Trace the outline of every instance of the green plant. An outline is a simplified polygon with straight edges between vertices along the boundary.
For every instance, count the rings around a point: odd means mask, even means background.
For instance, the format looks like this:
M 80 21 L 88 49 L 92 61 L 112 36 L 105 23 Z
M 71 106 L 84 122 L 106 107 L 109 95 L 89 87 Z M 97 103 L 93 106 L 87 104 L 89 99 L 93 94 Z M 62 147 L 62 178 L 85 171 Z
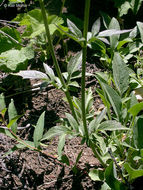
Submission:
M 55 66 L 56 74 L 54 72 L 47 64 L 43 63 L 45 73 L 34 70 L 27 70 L 21 71 L 15 74 L 24 78 L 25 79 L 43 79 L 43 86 L 44 86 L 50 83 L 57 88 L 63 91 L 70 106 L 71 113 L 65 113 L 66 118 L 60 119 L 59 125 L 50 128 L 46 133 L 44 130 L 44 122 L 45 112 L 43 112 L 39 118 L 34 130 L 33 138 L 33 142 L 24 141 L 16 135 L 17 129 L 17 121 L 19 117 L 17 115 L 13 100 L 8 107 L 9 122 L 6 122 L 5 116 L 7 109 L 4 101 L 4 97 L 1 93 L 0 102 L 0 107 L 1 121 L 5 126 L 5 128 L 0 129 L 1 132 L 17 140 L 19 144 L 13 149 L 11 151 L 18 148 L 23 148 L 27 147 L 40 153 L 45 154 L 42 148 L 44 141 L 52 138 L 58 135 L 59 141 L 57 150 L 58 152 L 58 159 L 49 155 L 50 158 L 56 159 L 57 162 L 70 164 L 69 158 L 64 153 L 64 146 L 67 138 L 81 137 L 81 144 L 86 143 L 92 150 L 94 155 L 100 161 L 101 165 L 99 168 L 89 170 L 89 176 L 94 180 L 101 181 L 103 182 L 102 189 L 129 189 L 131 181 L 143 175 L 142 166 L 142 123 L 143 119 L 140 113 L 143 108 L 143 103 L 138 103 L 136 97 L 133 93 L 134 87 L 132 87 L 132 73 L 127 64 L 127 60 L 122 52 L 123 51 L 122 47 L 129 42 L 132 42 L 131 38 L 137 35 L 137 27 L 133 31 L 129 30 L 121 30 L 118 21 L 114 18 L 104 20 L 107 30 L 100 32 L 100 21 L 99 19 L 94 23 L 90 32 L 88 32 L 88 27 L 90 7 L 90 0 L 85 0 L 85 7 L 84 28 L 83 33 L 74 23 L 67 19 L 68 30 L 59 24 L 52 24 L 53 27 L 66 35 L 80 44 L 82 50 L 69 60 L 67 67 L 67 72 L 62 73 L 54 51 L 53 42 L 53 37 L 50 32 L 50 21 L 45 9 L 43 1 L 39 0 L 41 9 L 41 12 L 38 10 L 29 13 L 28 18 L 36 18 L 30 15 L 37 13 L 40 15 L 40 21 L 43 16 L 41 31 L 39 31 L 39 20 L 36 26 L 38 35 L 45 31 L 48 42 L 49 49 Z M 85 76 L 89 75 L 86 71 L 87 46 L 96 50 L 100 50 L 101 56 L 106 57 L 110 53 L 110 60 L 106 59 L 104 60 L 111 71 L 110 73 L 106 72 L 106 73 L 99 72 L 95 73 L 95 77 L 98 79 L 101 89 L 96 89 L 102 100 L 105 106 L 101 113 L 95 118 L 94 113 L 92 92 L 91 88 L 85 90 Z M 81 77 L 81 98 L 72 97 L 69 90 L 71 86 L 76 88 L 80 85 L 74 80 Z M 123 38 L 123 40 L 119 40 L 119 35 L 129 32 L 131 33 L 129 35 L 131 39 Z M 76 161 L 72 168 L 76 174 L 76 166 L 82 154 L 82 150 L 77 157 Z M 138 22 L 138 27 L 142 40 L 142 24 Z M 33 35 L 33 27 L 30 22 L 27 27 L 30 27 L 30 34 Z M 109 43 L 108 54 L 107 54 L 105 45 L 103 42 Z M 128 50 L 127 55 L 131 52 Z M 104 37 L 109 37 L 109 40 Z M 135 76 L 134 78 L 139 78 Z

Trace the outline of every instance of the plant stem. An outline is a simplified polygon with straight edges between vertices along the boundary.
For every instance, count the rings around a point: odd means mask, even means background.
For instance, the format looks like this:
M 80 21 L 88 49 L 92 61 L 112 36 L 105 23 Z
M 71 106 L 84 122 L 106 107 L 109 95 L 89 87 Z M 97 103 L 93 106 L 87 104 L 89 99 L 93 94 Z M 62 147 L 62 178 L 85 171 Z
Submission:
M 85 79 L 86 63 L 87 47 L 87 36 L 88 28 L 89 16 L 90 4 L 90 0 L 85 0 L 85 5 L 84 20 L 84 25 L 83 36 L 85 40 L 83 46 L 82 50 L 83 54 L 82 59 L 82 72 L 81 87 L 81 92 L 82 96 L 81 94 L 82 108 L 82 117 L 84 129 L 85 135 L 88 142 L 89 136 L 87 126 L 86 120 L 86 116 L 85 101 Z
M 78 123 L 77 117 L 75 113 L 75 112 L 72 101 L 70 94 L 68 90 L 68 88 L 65 82 L 60 69 L 58 62 L 56 58 L 53 45 L 50 33 L 49 26 L 47 18 L 46 11 L 44 5 L 43 0 L 39 0 L 40 5 L 43 18 L 46 32 L 47 37 L 49 46 L 50 48 L 51 55 L 53 60 L 56 71 L 59 78 L 62 84 L 65 94 L 70 106 L 71 111 L 72 111 L 73 116 L 76 120 Z

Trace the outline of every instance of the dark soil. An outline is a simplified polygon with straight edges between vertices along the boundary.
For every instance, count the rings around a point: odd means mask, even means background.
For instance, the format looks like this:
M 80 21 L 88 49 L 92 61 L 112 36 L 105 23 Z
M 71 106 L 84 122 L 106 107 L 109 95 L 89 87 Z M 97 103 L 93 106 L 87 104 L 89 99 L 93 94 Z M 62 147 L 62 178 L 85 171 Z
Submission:
M 38 190 L 47 189 L 68 189 L 99 189 L 101 183 L 93 182 L 88 175 L 88 171 L 93 167 L 96 167 L 100 165 L 99 161 L 94 157 L 92 152 L 85 144 L 81 146 L 81 139 L 79 138 L 67 139 L 66 144 L 64 148 L 64 152 L 69 158 L 70 162 L 70 166 L 65 165 L 61 165 L 55 160 L 28 149 L 20 150 L 14 152 L 10 154 L 6 154 L 16 143 L 15 141 L 4 135 L 0 133 L 0 189 L 40 189 Z M 5 92 L 7 103 L 11 102 L 10 101 L 10 97 L 14 99 L 18 113 L 24 113 L 23 117 L 19 121 L 19 127 L 23 127 L 23 129 L 19 128 L 18 133 L 19 137 L 25 140 L 33 140 L 33 125 L 35 125 L 40 115 L 44 111 L 46 111 L 45 124 L 45 131 L 56 124 L 59 118 L 65 117 L 65 112 L 69 113 L 70 111 L 68 104 L 63 100 L 64 95 L 62 91 L 56 89 L 50 86 L 45 90 L 41 91 L 27 92 L 25 90 L 31 83 L 31 86 L 40 82 L 41 81 L 34 80 L 32 81 L 25 81 L 25 83 L 17 82 L 16 84 L 12 83 L 12 85 L 6 93 Z M 58 137 L 46 143 L 48 144 L 44 149 L 45 153 L 52 155 L 57 157 L 57 151 Z M 77 156 L 82 149 L 83 151 L 82 156 L 77 166 L 77 172 L 73 174 L 72 168 L 76 160 Z M 91 86 L 93 90 L 98 84 L 94 77 L 88 78 L 86 83 L 87 87 Z M 98 95 L 94 93 L 95 106 L 95 115 L 101 105 L 101 101 L 98 96 Z M 87 72 L 94 73 L 98 70 L 94 64 L 87 64 Z M 23 93 L 18 90 L 18 95 L 13 96 L 17 87 L 23 89 Z M 2 72 L 0 77 L 2 78 L 6 77 Z

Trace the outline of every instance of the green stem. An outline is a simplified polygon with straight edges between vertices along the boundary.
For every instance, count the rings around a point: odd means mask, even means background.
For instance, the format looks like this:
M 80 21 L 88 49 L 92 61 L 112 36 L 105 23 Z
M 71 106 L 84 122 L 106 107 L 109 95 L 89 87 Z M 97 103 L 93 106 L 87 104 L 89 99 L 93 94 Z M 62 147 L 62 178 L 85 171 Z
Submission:
M 50 33 L 49 26 L 47 18 L 46 11 L 44 5 L 43 0 L 39 0 L 40 5 L 43 18 L 46 32 L 47 37 L 49 46 L 50 48 L 51 55 L 53 60 L 56 71 L 59 78 L 62 84 L 65 94 L 70 106 L 70 108 L 72 112 L 73 116 L 76 120 L 77 121 L 78 121 L 75 112 L 72 101 L 70 94 L 68 90 L 68 88 L 65 82 L 60 69 L 58 62 L 56 58 L 53 45 Z
M 86 116 L 85 101 L 85 79 L 86 63 L 87 47 L 87 36 L 88 28 L 89 16 L 90 4 L 90 0 L 85 0 L 85 5 L 84 20 L 84 27 L 83 36 L 85 40 L 83 46 L 82 50 L 83 54 L 82 59 L 82 72 L 81 87 L 81 92 L 82 96 L 81 94 L 82 108 L 82 117 L 84 129 L 85 135 L 88 142 L 89 136 L 87 127 Z

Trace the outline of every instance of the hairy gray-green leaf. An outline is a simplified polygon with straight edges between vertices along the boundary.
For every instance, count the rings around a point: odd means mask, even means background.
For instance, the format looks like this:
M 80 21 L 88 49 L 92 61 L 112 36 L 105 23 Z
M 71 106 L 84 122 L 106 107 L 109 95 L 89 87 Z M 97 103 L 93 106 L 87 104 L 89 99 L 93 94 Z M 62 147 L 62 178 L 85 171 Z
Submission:
M 105 107 L 100 114 L 95 118 L 97 119 L 93 119 L 89 124 L 89 133 L 92 133 L 92 131 L 97 130 L 99 125 L 104 118 L 105 118 L 107 110 Z
M 35 148 L 36 147 L 38 147 L 40 143 L 41 138 L 42 140 L 44 128 L 45 113 L 46 112 L 43 112 L 39 118 L 35 128 L 33 137 L 34 141 Z
M 61 160 L 63 149 L 65 144 L 65 140 L 66 134 L 62 134 L 59 138 L 58 149 L 57 147 L 58 153 L 58 159 Z
M 101 83 L 101 85 L 103 89 L 106 93 L 110 102 L 110 103 L 114 110 L 118 118 L 119 120 L 121 115 L 121 111 L 122 103 L 121 98 L 113 88 L 112 88 L 108 85 L 104 83 Z
M 111 36 L 110 39 L 110 44 L 112 49 L 115 49 L 117 47 L 118 43 L 118 42 L 120 35 L 113 35 L 115 36 Z M 119 23 L 116 18 L 113 17 L 109 25 L 109 29 L 113 29 L 120 30 L 120 26 Z
M 24 70 L 26 71 L 21 71 L 15 74 L 16 75 L 23 77 L 25 79 L 48 79 L 48 76 L 44 73 L 39 71 L 33 70 Z
M 46 73 L 51 79 L 53 82 L 55 80 L 55 76 L 54 72 L 47 64 L 43 63 L 44 68 Z
M 76 25 L 68 19 L 67 20 L 67 24 L 69 29 L 76 37 L 81 38 L 82 38 L 82 32 L 78 29 Z
M 42 139 L 40 140 L 48 140 L 54 137 L 59 136 L 63 134 L 71 134 L 71 130 L 68 128 L 64 126 L 55 126 L 51 128 L 47 131 L 48 132 L 44 134 Z
M 71 58 L 68 64 L 67 69 L 69 75 L 68 79 L 69 78 L 68 80 L 70 80 L 70 79 L 72 75 L 75 71 L 79 70 L 80 66 L 82 62 L 82 52 L 78 52 L 75 56 Z
M 11 99 L 11 103 L 9 105 L 8 110 L 9 122 L 14 118 L 17 116 L 17 111 L 15 107 L 13 99 Z M 11 129 L 15 134 L 17 131 L 17 125 L 16 121 L 18 120 L 15 120 L 13 124 L 11 125 Z
M 0 113 L 5 107 L 6 109 L 5 99 L 3 93 L 1 93 L 0 96 Z
M 113 76 L 115 83 L 116 87 L 121 95 L 128 89 L 129 83 L 129 76 L 128 69 L 126 65 L 122 59 L 119 53 L 115 53 L 114 55 L 112 67 L 113 69 Z
M 65 113 L 66 116 L 72 128 L 78 133 L 79 131 L 78 127 L 78 123 L 77 122 L 71 114 L 67 113 Z
M 127 128 L 121 125 L 121 123 L 114 120 L 107 120 L 109 121 L 105 121 L 100 124 L 98 128 L 99 131 L 104 131 L 105 130 L 109 131 L 122 130 L 129 130 L 129 128 Z
M 100 18 L 98 18 L 94 23 L 92 26 L 91 33 L 92 31 L 92 36 L 94 36 L 99 32 L 101 24 Z

